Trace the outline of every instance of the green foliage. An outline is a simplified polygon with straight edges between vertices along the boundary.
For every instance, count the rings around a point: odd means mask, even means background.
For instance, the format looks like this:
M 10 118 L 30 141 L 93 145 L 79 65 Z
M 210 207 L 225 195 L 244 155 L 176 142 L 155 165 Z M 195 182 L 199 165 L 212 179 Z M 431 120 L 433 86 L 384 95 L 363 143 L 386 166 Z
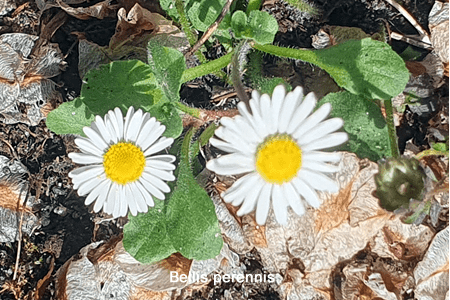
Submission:
M 178 173 L 176 185 L 168 200 L 164 201 L 155 200 L 155 207 L 145 214 L 139 214 L 135 217 L 130 216 L 130 222 L 125 225 L 123 243 L 126 250 L 134 257 L 142 263 L 154 263 L 176 252 L 180 252 L 185 258 L 203 260 L 213 258 L 219 254 L 223 244 L 214 205 L 204 189 L 199 186 L 192 173 L 191 166 L 191 158 L 194 156 L 190 144 L 194 131 L 190 130 L 186 135 L 181 148 L 181 158 L 176 172 Z M 208 130 L 205 136 L 195 143 L 204 144 L 211 135 L 211 130 Z
M 269 44 L 273 42 L 275 35 L 278 30 L 278 25 L 276 19 L 266 12 L 261 11 L 253 10 L 248 17 L 246 13 L 242 11 L 237 11 L 233 13 L 231 20 L 231 27 L 236 38 L 244 38 L 256 40 L 255 41 L 260 44 Z
M 389 156 L 390 152 L 390 148 L 388 135 L 388 131 L 385 120 L 381 113 L 380 108 L 374 103 L 359 96 L 346 92 L 330 93 L 318 102 L 318 107 L 327 102 L 331 103 L 333 108 L 331 114 L 332 117 L 341 117 L 344 121 L 343 129 L 348 133 L 349 141 L 340 149 L 354 152 L 361 158 L 368 158 L 374 162 L 384 157 Z
M 313 6 L 306 1 L 302 0 L 285 0 L 286 2 L 295 7 L 299 9 L 300 11 L 308 13 L 312 15 L 317 16 L 318 14 L 318 10 Z
M 410 199 L 421 200 L 421 196 L 424 186 L 424 179 L 425 175 L 421 168 L 418 160 L 401 157 L 397 159 L 393 158 L 389 158 L 384 162 L 379 163 L 379 171 L 375 176 L 375 180 L 377 187 L 376 194 L 380 201 L 380 205 L 387 210 L 392 211 L 403 206 L 408 207 Z
M 409 73 L 402 59 L 385 43 L 377 41 L 368 38 L 361 40 L 351 40 L 335 46 L 326 49 L 314 50 L 283 48 L 271 45 L 255 45 L 254 47 L 259 50 L 274 55 L 302 60 L 316 65 L 328 72 L 331 75 L 338 85 L 346 89 L 351 93 L 371 99 L 390 99 L 403 91 L 409 79 Z
M 186 12 L 189 19 L 194 27 L 198 30 L 203 32 L 206 31 L 209 26 L 214 23 L 217 18 L 221 12 L 227 0 L 192 0 L 186 3 Z
M 118 107 L 125 113 L 130 106 L 134 106 L 136 109 L 140 108 L 154 116 L 166 126 L 165 137 L 176 137 L 180 135 L 182 130 L 182 122 L 175 105 L 179 99 L 179 93 L 182 73 L 185 68 L 184 58 L 182 54 L 176 50 L 159 46 L 153 43 L 149 49 L 150 56 L 149 65 L 137 60 L 117 61 L 88 72 L 84 79 L 80 97 L 71 102 L 65 103 L 50 113 L 47 119 L 47 126 L 57 134 L 79 134 L 83 135 L 82 128 L 90 125 L 96 115 L 104 116 L 108 111 Z

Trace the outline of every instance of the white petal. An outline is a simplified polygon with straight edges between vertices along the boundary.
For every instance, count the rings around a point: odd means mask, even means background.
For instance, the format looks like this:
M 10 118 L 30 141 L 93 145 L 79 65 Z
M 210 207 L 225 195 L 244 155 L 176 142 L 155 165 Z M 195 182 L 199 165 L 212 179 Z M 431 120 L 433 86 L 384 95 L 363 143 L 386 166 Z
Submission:
M 143 113 L 141 109 L 140 109 L 136 111 L 136 112 L 132 117 L 129 124 L 128 125 L 127 130 L 126 128 L 125 140 L 128 141 L 136 142 L 139 132 L 141 128 L 143 117 Z
M 348 136 L 347 133 L 341 132 L 336 132 L 338 133 L 333 133 L 326 136 L 318 140 L 312 142 L 308 144 L 302 146 L 302 151 L 307 151 L 318 150 L 332 147 L 337 146 L 342 144 L 348 140 Z
M 315 189 L 321 191 L 327 191 L 333 193 L 337 192 L 339 191 L 339 187 L 336 182 L 331 179 L 323 174 L 308 170 L 302 168 L 298 175 L 299 179 L 303 180 L 305 182 L 310 186 Z
M 260 114 L 264 122 L 265 123 L 269 134 L 273 134 L 276 132 L 276 128 L 272 125 L 272 118 L 271 105 L 270 98 L 268 94 L 263 94 L 260 99 Z
M 271 127 L 269 131 L 272 132 L 276 132 L 278 129 L 279 122 L 279 118 L 282 106 L 286 93 L 285 87 L 282 85 L 278 85 L 274 90 L 272 94 L 271 109 L 272 116 L 271 120 L 272 122 Z
M 124 137 L 124 120 L 123 116 L 122 111 L 120 108 L 116 107 L 114 110 L 114 113 L 118 131 L 117 132 L 119 140 L 122 140 Z
M 144 143 L 154 134 L 157 135 L 153 132 L 155 132 L 156 121 L 157 120 L 153 117 L 146 122 L 145 123 L 142 128 L 136 141 L 136 145 L 140 146 L 142 150 L 143 148 Z M 148 143 L 147 147 L 151 145 L 149 144 Z
M 78 188 L 78 195 L 81 196 L 85 195 L 92 191 L 100 182 L 100 180 L 96 178 L 93 179 L 93 180 L 82 182 Z
M 251 189 L 249 189 L 247 195 L 246 195 L 243 203 L 239 210 L 237 212 L 237 216 L 241 216 L 245 214 L 247 214 L 254 210 L 255 207 L 258 200 L 258 198 L 265 183 L 262 179 L 258 179 Z
M 119 128 L 118 122 L 116 118 L 116 113 L 115 115 L 114 111 L 109 111 L 107 116 L 105 118 L 105 123 L 107 128 L 110 132 L 111 140 L 112 138 L 113 143 L 117 143 L 122 137 L 122 135 Z M 123 121 L 124 120 L 120 121 L 123 122 Z
M 237 146 L 221 140 L 217 139 L 213 137 L 208 141 L 212 144 L 211 145 L 223 151 L 228 152 L 242 152 L 242 150 L 238 147 Z
M 90 154 L 82 153 L 69 153 L 68 155 L 72 160 L 74 162 L 78 164 L 88 164 L 103 163 L 103 157 Z
M 114 206 L 113 212 L 112 214 L 114 218 L 122 217 L 121 216 L 121 211 L 122 203 L 120 203 L 124 200 L 120 197 L 120 186 L 117 184 L 113 184 L 113 186 L 111 190 L 113 192 Z
M 108 214 L 113 215 L 114 211 L 116 205 L 118 205 L 116 202 L 117 187 L 115 183 L 111 182 L 111 183 L 108 194 L 107 193 L 107 198 L 105 202 L 103 207 L 103 211 Z
M 138 208 L 136 200 L 134 196 L 131 191 L 131 188 L 129 184 L 128 184 L 124 186 L 124 195 L 131 213 L 134 216 L 136 216 L 138 211 Z
M 146 159 L 146 164 L 147 166 L 162 170 L 166 170 L 170 171 L 175 170 L 176 166 L 171 163 L 165 162 L 167 161 L 162 161 L 154 159 L 152 159 L 153 157 Z M 157 157 L 156 155 L 155 157 Z
M 286 183 L 281 186 L 282 190 L 282 191 L 290 206 L 296 214 L 300 216 L 304 214 L 305 210 L 301 199 L 300 196 L 294 188 L 290 182 Z
M 148 206 L 145 199 L 140 191 L 140 189 L 137 185 L 136 182 L 132 182 L 128 185 L 130 185 L 130 190 L 135 201 L 137 206 L 137 211 L 145 213 L 148 212 Z
M 107 180 L 98 185 L 101 186 L 101 190 L 98 197 L 93 209 L 96 213 L 100 211 L 100 210 L 104 205 L 110 190 L 111 186 L 111 182 L 110 180 Z
M 86 198 L 85 201 L 85 205 L 87 206 L 94 202 L 103 190 L 105 187 L 106 183 L 108 180 L 109 179 L 105 179 L 99 183 L 89 194 Z
M 334 165 L 327 164 L 320 162 L 309 160 L 303 160 L 301 167 L 302 169 L 305 168 L 311 170 L 311 171 L 329 173 L 334 173 L 339 171 L 339 167 Z
M 288 127 L 291 122 L 292 117 L 296 109 L 297 108 L 298 108 L 301 101 L 301 97 L 299 96 L 303 96 L 303 92 L 301 88 L 296 88 L 293 92 L 289 92 L 286 96 L 284 101 L 283 102 L 282 107 L 280 113 L 278 127 L 278 132 L 282 133 L 286 132 L 286 131 Z
M 150 167 L 146 166 L 144 169 L 144 172 L 148 172 L 148 173 L 153 175 L 163 180 L 168 181 L 173 181 L 176 179 L 174 175 L 170 172 L 165 171 Z
M 297 142 L 301 145 L 307 144 L 318 139 L 320 139 L 329 134 L 337 130 L 342 127 L 343 123 L 343 120 L 339 118 L 334 118 L 325 121 L 319 124 L 310 130 L 306 132 L 303 132 L 303 134 L 299 135 Z
M 223 126 L 218 132 L 223 131 L 227 135 L 235 136 L 241 140 L 245 140 L 248 143 L 259 143 L 259 138 L 255 131 L 251 125 L 246 119 L 239 115 L 238 115 L 233 118 L 229 118 L 225 117 L 221 119 L 221 123 Z M 226 139 L 223 140 L 227 141 Z
M 161 137 L 161 139 L 149 148 L 144 152 L 144 156 L 148 156 L 152 154 L 156 153 L 168 147 L 173 144 L 174 139 L 172 138 L 167 138 Z
M 129 201 L 126 196 L 125 191 L 125 186 L 123 185 L 119 185 L 119 197 L 121 205 L 120 204 L 120 209 L 119 214 L 121 217 L 125 217 L 127 214 L 128 213 Z
M 145 179 L 143 175 L 139 180 L 139 181 L 141 184 L 145 189 L 148 192 L 153 196 L 161 200 L 163 200 L 165 199 L 165 195 L 151 183 Z
M 253 90 L 251 96 L 252 96 L 251 98 L 256 100 L 259 101 L 261 96 L 259 91 L 255 90 Z
M 321 204 L 316 192 L 309 186 L 303 181 L 297 177 L 294 177 L 294 178 L 291 182 L 295 189 L 299 194 L 303 196 L 303 197 L 307 202 L 310 205 L 314 208 L 316 208 L 320 207 L 320 203 Z
M 253 148 L 248 142 L 233 131 L 229 130 L 225 127 L 220 127 L 215 131 L 215 135 L 224 141 L 232 145 L 233 148 L 239 149 L 239 152 L 246 153 L 251 153 Z
M 291 135 L 301 123 L 310 115 L 314 108 L 316 104 L 317 99 L 313 93 L 309 93 L 303 100 L 294 113 L 291 119 L 293 119 L 292 120 L 289 125 L 286 132 Z
M 259 124 L 256 123 L 255 120 L 248 110 L 245 103 L 243 102 L 239 102 L 237 106 L 238 109 L 241 115 L 245 120 L 246 123 L 251 126 L 253 130 L 259 138 L 259 139 L 263 139 L 265 138 L 265 134 L 262 134 L 259 130 Z
M 296 128 L 293 134 L 294 138 L 298 139 L 304 134 L 309 132 L 321 122 L 328 116 L 331 110 L 331 105 L 330 103 L 326 103 L 320 107 L 317 111 L 306 119 L 301 125 Z
M 80 177 L 78 176 L 81 175 L 85 172 L 98 172 L 104 169 L 102 165 L 88 165 L 86 166 L 80 167 L 73 170 L 68 174 L 70 178 Z M 97 171 L 92 171 L 95 170 Z
M 99 116 L 96 116 L 95 118 L 96 122 L 95 123 L 98 129 L 106 143 L 109 144 L 112 140 L 110 133 L 111 132 L 107 129 L 106 124 L 103 119 Z
M 222 197 L 226 203 L 234 202 L 232 204 L 236 206 L 240 205 L 244 199 L 245 195 L 250 191 L 260 176 L 255 173 L 252 173 L 247 175 L 240 179 L 236 182 L 238 184 L 236 188 L 234 188 L 234 183 L 233 186 L 223 193 Z
M 89 181 L 95 179 L 99 179 L 104 172 L 103 166 L 99 166 L 95 165 L 90 168 L 84 170 L 84 171 L 78 174 L 74 174 L 73 170 L 70 175 L 74 184 L 74 189 L 77 189 L 77 185 L 78 186 L 84 182 Z
M 149 157 L 145 158 L 148 160 L 154 161 L 153 160 L 159 161 L 168 162 L 170 163 L 175 161 L 176 159 L 176 157 L 172 155 L 165 154 L 163 155 L 156 155 Z
M 287 214 L 288 202 L 283 193 L 281 189 L 281 186 L 277 184 L 274 184 L 272 188 L 272 205 L 275 215 L 277 222 L 282 225 L 286 225 L 287 223 Z
M 229 175 L 240 174 L 253 171 L 255 168 L 253 158 L 239 154 L 235 153 L 233 154 L 224 155 L 218 158 L 208 161 L 206 167 L 210 170 L 218 174 L 223 175 Z
M 90 140 L 100 149 L 104 149 L 108 148 L 108 146 L 99 133 L 98 133 L 93 129 L 90 127 L 85 127 L 84 126 L 83 131 Z
M 135 113 L 134 107 L 132 106 L 130 106 L 127 111 L 125 118 L 124 125 L 123 129 L 124 139 L 126 139 L 126 134 L 128 130 L 129 125 L 133 116 Z
M 303 151 L 302 156 L 302 160 L 305 161 L 310 160 L 320 162 L 339 162 L 341 159 L 341 154 L 340 154 L 336 152 L 331 152 L 311 151 Z
M 89 139 L 85 138 L 77 138 L 75 139 L 75 143 L 80 149 L 80 150 L 84 152 L 84 153 L 91 154 L 98 156 L 102 156 L 104 152 L 95 145 Z
M 260 110 L 259 105 L 254 99 L 250 99 L 249 104 L 252 111 L 253 118 L 257 126 L 257 132 L 258 136 L 266 137 L 269 133 L 268 128 L 266 125 L 266 123 L 262 118 L 260 114 Z
M 167 128 L 163 125 L 159 125 L 158 123 L 155 123 L 151 129 L 151 130 L 147 135 L 140 145 L 142 150 L 144 151 L 146 150 L 156 142 L 161 136 L 165 130 Z
M 146 172 L 143 172 L 141 176 L 142 176 L 142 178 L 146 180 L 158 189 L 165 193 L 169 193 L 170 192 L 170 188 L 165 182 L 153 175 Z
M 152 196 L 147 190 L 139 181 L 135 181 L 136 186 L 143 197 L 144 198 L 147 205 L 147 206 L 152 207 L 154 207 L 154 201 Z
M 256 222 L 260 225 L 264 225 L 266 221 L 268 214 L 270 206 L 270 202 L 272 185 L 270 184 L 265 184 L 262 190 L 257 204 L 256 213 Z

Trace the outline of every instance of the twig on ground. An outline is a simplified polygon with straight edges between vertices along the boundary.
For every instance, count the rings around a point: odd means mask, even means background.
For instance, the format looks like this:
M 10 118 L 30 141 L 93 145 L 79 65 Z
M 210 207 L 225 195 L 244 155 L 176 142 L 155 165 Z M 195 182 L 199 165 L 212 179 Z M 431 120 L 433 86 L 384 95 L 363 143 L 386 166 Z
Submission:
M 209 38 L 217 28 L 218 27 L 220 23 L 228 12 L 230 7 L 234 0 L 227 0 L 227 1 L 220 14 L 216 20 L 206 31 L 203 35 L 195 44 L 185 55 L 185 58 L 192 56 Z

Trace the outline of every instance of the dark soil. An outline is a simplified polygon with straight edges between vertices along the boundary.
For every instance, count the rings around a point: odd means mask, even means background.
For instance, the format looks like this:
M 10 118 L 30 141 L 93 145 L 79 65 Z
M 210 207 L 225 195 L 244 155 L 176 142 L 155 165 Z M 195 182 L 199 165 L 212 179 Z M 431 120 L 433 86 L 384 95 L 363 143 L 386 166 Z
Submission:
M 53 275 L 63 264 L 83 247 L 94 241 L 106 240 L 121 233 L 123 224 L 113 221 L 96 224 L 102 215 L 92 213 L 84 203 L 84 197 L 79 197 L 73 189 L 68 174 L 75 166 L 66 154 L 74 150 L 73 137 L 57 135 L 48 130 L 43 120 L 38 126 L 30 127 L 21 123 L 12 125 L 0 124 L 0 154 L 20 161 L 28 170 L 27 179 L 31 184 L 29 193 L 40 200 L 32 212 L 40 219 L 40 225 L 31 236 L 23 236 L 19 263 L 18 280 L 12 281 L 18 246 L 17 242 L 0 244 L 0 299 L 30 299 L 38 286 L 38 281 L 44 278 L 49 272 Z M 274 44 L 290 47 L 312 48 L 312 36 L 325 25 L 334 25 L 359 27 L 369 34 L 378 33 L 382 24 L 388 24 L 396 31 L 405 34 L 416 34 L 414 28 L 393 8 L 380 0 L 341 0 L 337 1 L 317 0 L 312 2 L 319 12 L 318 17 L 310 17 L 296 12 L 291 8 L 276 1 L 263 9 L 273 14 L 281 27 Z M 67 61 L 67 69 L 54 79 L 64 102 L 74 100 L 80 93 L 82 80 L 78 74 L 78 36 L 83 35 L 87 40 L 102 46 L 107 45 L 115 30 L 117 18 L 79 20 L 69 15 L 65 22 L 52 36 L 51 42 L 58 44 Z M 417 112 L 408 111 L 399 130 L 402 148 L 410 140 L 422 149 L 430 149 L 428 130 L 429 122 L 442 110 L 448 115 L 448 82 L 427 101 L 437 103 L 434 113 L 420 117 Z M 182 100 L 195 106 L 209 109 L 216 108 L 210 100 L 217 90 L 229 87 L 214 76 L 206 76 L 192 84 L 183 85 L 181 93 Z M 253 294 L 247 295 L 248 299 L 279 299 L 277 292 L 269 286 L 264 289 L 224 282 L 221 286 L 209 286 L 205 291 L 186 299 L 221 299 L 226 291 L 230 291 L 233 298 L 243 295 L 245 289 L 251 289 Z M 14 10 L 7 15 L 9 21 L 0 18 L 0 33 L 20 32 L 39 35 L 41 28 L 37 18 L 39 11 L 33 1 L 13 18 Z M 287 61 L 280 70 L 280 61 L 271 56 L 264 56 L 265 74 L 271 76 L 292 72 L 291 82 L 295 85 L 309 83 L 314 72 L 311 65 Z M 416 1 L 406 0 L 401 2 L 424 28 L 428 28 L 428 14 L 435 0 Z M 242 257 L 250 272 L 264 272 L 256 252 L 252 257 Z M 40 299 L 54 299 L 55 289 L 54 277 L 51 277 Z M 49 20 L 61 10 L 52 8 L 44 12 L 41 20 Z M 402 42 L 393 41 L 392 46 L 396 52 L 402 52 L 408 45 Z M 220 55 L 221 48 L 211 48 L 209 57 Z M 236 99 L 229 99 L 225 105 L 235 106 Z M 89 6 L 101 1 L 90 1 L 81 6 Z M 23 0 L 17 0 L 17 7 L 28 2 Z M 415 47 L 425 55 L 427 51 Z

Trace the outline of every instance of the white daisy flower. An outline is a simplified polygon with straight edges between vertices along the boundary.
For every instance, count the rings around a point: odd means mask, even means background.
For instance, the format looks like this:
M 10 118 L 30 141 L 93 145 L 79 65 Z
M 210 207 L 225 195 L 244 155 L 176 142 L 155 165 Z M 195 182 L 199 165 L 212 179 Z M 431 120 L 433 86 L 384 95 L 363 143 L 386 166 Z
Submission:
M 161 137 L 166 128 L 153 117 L 139 109 L 135 112 L 134 108 L 130 106 L 124 119 L 121 109 L 117 108 L 113 111 L 109 111 L 105 117 L 96 116 L 90 127 L 84 127 L 83 130 L 87 138 L 80 137 L 74 140 L 82 153 L 69 153 L 69 156 L 75 163 L 85 165 L 70 172 L 69 174 L 80 196 L 87 195 L 85 204 L 89 205 L 95 201 L 94 212 L 98 212 L 103 208 L 104 212 L 110 214 L 115 218 L 126 215 L 129 209 L 132 215 L 148 212 L 148 206 L 154 207 L 153 197 L 162 200 L 166 199 L 164 193 L 168 193 L 171 188 L 163 181 L 172 181 L 176 179 L 173 175 L 175 156 L 163 154 L 154 155 L 173 144 L 173 138 Z
M 340 154 L 317 151 L 344 143 L 348 138 L 345 132 L 334 132 L 343 126 L 343 119 L 335 118 L 324 121 L 332 109 L 328 102 L 311 114 L 316 105 L 316 98 L 312 92 L 304 97 L 302 88 L 298 87 L 287 95 L 284 86 L 280 85 L 274 89 L 272 99 L 268 94 L 261 95 L 254 90 L 250 102 L 251 114 L 243 102 L 238 104 L 239 115 L 232 118 L 221 118 L 221 126 L 215 132 L 216 138 L 211 138 L 210 142 L 213 146 L 230 153 L 209 161 L 206 166 L 210 170 L 221 175 L 232 175 L 248 173 L 236 181 L 222 196 L 225 202 L 237 206 L 242 205 L 237 213 L 239 217 L 256 209 L 256 222 L 261 225 L 265 224 L 271 203 L 277 220 L 280 224 L 287 224 L 287 209 L 289 205 L 297 215 L 301 215 L 305 213 L 304 199 L 311 207 L 318 208 L 320 203 L 317 191 L 338 192 L 338 184 L 323 173 L 338 172 L 338 167 L 327 163 L 340 161 Z

